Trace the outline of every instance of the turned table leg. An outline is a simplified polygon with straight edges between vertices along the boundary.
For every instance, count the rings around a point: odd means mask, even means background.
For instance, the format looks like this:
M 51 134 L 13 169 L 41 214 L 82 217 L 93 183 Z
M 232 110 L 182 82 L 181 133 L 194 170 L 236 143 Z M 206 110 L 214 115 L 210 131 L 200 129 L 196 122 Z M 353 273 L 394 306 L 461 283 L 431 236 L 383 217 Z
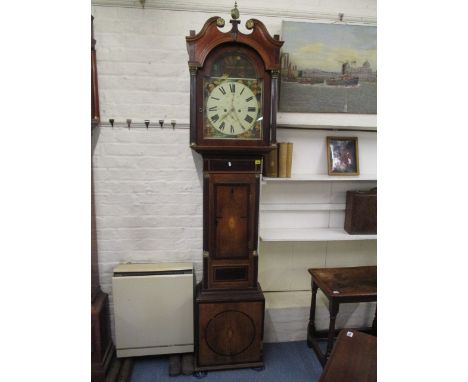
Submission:
M 315 337 L 315 320 L 316 300 L 316 296 L 318 288 L 317 284 L 315 284 L 312 280 L 312 292 L 311 303 L 309 319 L 308 330 L 307 339 L 308 337 L 308 346 L 310 347 L 311 345 L 309 339 L 310 338 Z
M 332 298 L 329 303 L 330 317 L 330 321 L 328 335 L 328 339 L 327 348 L 325 356 L 325 360 L 329 358 L 333 346 L 335 334 L 335 325 L 336 319 L 339 309 L 339 303 L 335 302 Z

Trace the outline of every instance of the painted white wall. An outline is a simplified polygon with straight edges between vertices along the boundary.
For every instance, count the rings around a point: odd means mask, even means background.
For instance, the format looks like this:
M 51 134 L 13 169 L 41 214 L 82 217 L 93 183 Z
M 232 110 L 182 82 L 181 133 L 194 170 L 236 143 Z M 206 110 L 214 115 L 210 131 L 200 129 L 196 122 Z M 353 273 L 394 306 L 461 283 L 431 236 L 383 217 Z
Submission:
M 191 29 L 199 31 L 208 17 L 218 14 L 228 20 L 233 1 L 147 1 L 145 9 L 141 8 L 139 1 L 121 0 L 95 0 L 92 7 L 95 31 L 102 126 L 94 132 L 94 171 L 100 279 L 102 288 L 110 297 L 112 311 L 111 277 L 113 268 L 123 262 L 189 261 L 194 263 L 198 280 L 201 276 L 202 244 L 202 173 L 200 157 L 189 149 L 189 76 L 185 38 Z M 283 1 L 257 1 L 238 1 L 242 23 L 252 17 L 261 19 L 272 34 L 281 34 L 281 21 L 287 20 L 334 22 L 341 11 L 353 22 L 368 23 L 376 20 L 376 0 L 289 1 L 286 6 Z M 324 132 L 291 130 L 278 130 L 278 139 L 295 142 L 293 173 L 324 172 Z M 295 114 L 279 113 L 278 122 L 286 124 L 376 127 L 376 115 L 312 114 Z M 358 137 L 361 149 L 361 172 L 375 173 L 376 149 L 375 133 L 346 133 Z M 284 318 L 284 311 L 278 319 L 281 335 L 275 329 L 275 316 L 268 315 L 265 334 L 267 340 L 288 340 L 303 336 L 303 329 L 294 329 Z M 160 119 L 165 119 L 165 128 L 126 128 L 125 119 L 130 119 L 140 127 L 146 118 L 155 126 Z M 359 258 L 359 252 L 355 247 L 344 261 L 341 248 L 334 263 L 348 265 L 351 257 Z M 262 248 L 260 270 L 275 266 L 275 262 L 269 262 L 269 249 Z M 115 118 L 115 127 L 111 128 L 107 121 Z M 308 260 L 302 257 L 298 264 L 307 265 Z M 168 124 L 174 119 L 177 124 L 174 130 Z M 337 243 L 324 244 L 328 250 Z M 365 251 L 375 254 L 375 246 Z M 295 320 L 302 322 L 304 317 L 298 315 Z M 373 262 L 366 257 L 364 262 Z
M 306 338 L 311 296 L 309 268 L 377 265 L 377 240 L 357 240 L 359 241 L 269 242 L 260 242 L 259 253 L 259 280 L 265 293 L 266 301 L 265 342 L 302 340 Z M 347 179 L 340 181 L 335 178 L 330 181 L 295 182 L 287 181 L 263 183 L 261 191 L 261 208 L 266 207 L 260 216 L 260 234 L 264 228 L 291 229 L 344 227 L 344 210 L 330 210 L 320 208 L 324 205 L 344 208 L 347 190 L 364 190 L 377 186 L 375 180 L 361 181 Z M 300 130 L 296 129 L 280 129 L 278 133 L 278 141 L 293 142 L 292 176 L 310 174 L 327 175 L 326 136 L 358 136 L 360 173 L 376 180 L 377 174 L 376 151 L 376 132 Z M 357 327 L 370 325 L 375 311 L 374 302 L 373 303 L 347 304 L 341 308 L 336 327 Z M 328 302 L 320 292 L 317 304 L 316 325 L 318 329 L 326 329 L 328 325 Z M 294 205 L 314 206 L 315 210 L 289 210 L 289 206 Z

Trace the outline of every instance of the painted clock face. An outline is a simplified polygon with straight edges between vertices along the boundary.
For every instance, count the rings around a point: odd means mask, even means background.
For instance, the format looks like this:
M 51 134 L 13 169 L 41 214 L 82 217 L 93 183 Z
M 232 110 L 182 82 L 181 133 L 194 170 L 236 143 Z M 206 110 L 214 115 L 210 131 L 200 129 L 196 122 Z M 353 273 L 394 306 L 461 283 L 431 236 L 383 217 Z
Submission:
M 205 138 L 226 139 L 261 139 L 262 124 L 261 101 L 261 82 L 255 79 L 233 79 L 229 78 L 225 79 L 215 79 L 211 78 L 206 84 L 205 89 L 205 100 L 204 104 L 205 110 Z

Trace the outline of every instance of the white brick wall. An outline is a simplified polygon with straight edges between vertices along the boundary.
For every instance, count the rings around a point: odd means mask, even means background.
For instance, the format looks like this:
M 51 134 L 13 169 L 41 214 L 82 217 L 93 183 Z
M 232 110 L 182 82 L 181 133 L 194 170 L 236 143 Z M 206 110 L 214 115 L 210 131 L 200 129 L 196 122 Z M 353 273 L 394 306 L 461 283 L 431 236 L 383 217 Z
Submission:
M 169 261 L 190 261 L 196 263 L 197 269 L 201 260 L 202 240 L 202 185 L 197 175 L 201 169 L 197 169 L 201 164 L 199 157 L 192 153 L 188 145 L 188 129 L 151 129 L 101 128 L 94 153 L 94 178 L 96 205 L 99 262 L 102 288 L 107 292 L 111 292 L 110 279 L 113 267 L 120 262 Z
M 117 126 L 121 126 L 128 117 L 138 124 L 149 118 L 154 126 L 163 118 L 168 127 L 171 119 L 176 119 L 178 127 L 189 122 L 189 76 L 185 38 L 191 29 L 200 30 L 207 18 L 214 14 L 201 11 L 163 10 L 149 7 L 145 9 L 93 5 L 99 84 L 101 118 L 104 123 L 94 134 L 94 179 L 96 206 L 100 279 L 101 287 L 110 297 L 112 313 L 111 273 L 114 266 L 122 262 L 189 261 L 195 264 L 198 280 L 201 275 L 202 243 L 202 169 L 200 157 L 189 149 L 189 129 L 155 128 L 129 130 L 125 127 L 108 127 L 108 118 L 114 118 Z M 267 16 L 245 14 L 240 2 L 241 19 L 244 23 L 250 17 L 261 18 L 272 35 L 281 33 L 281 15 Z M 375 0 L 354 0 L 353 11 L 368 17 L 375 17 Z M 296 12 L 302 5 L 308 12 L 319 12 L 323 7 L 320 1 L 294 1 Z M 253 9 L 270 11 L 284 2 L 261 1 L 248 3 Z M 326 4 L 326 12 L 339 14 L 348 3 L 343 0 L 334 0 Z M 232 1 L 223 14 L 216 12 L 228 21 Z M 338 124 L 347 124 L 346 116 L 340 115 Z M 219 1 L 205 1 L 208 10 Z M 362 116 L 363 124 L 368 124 L 369 116 Z M 109 3 L 104 0 L 95 3 Z M 175 1 L 174 7 L 181 2 Z

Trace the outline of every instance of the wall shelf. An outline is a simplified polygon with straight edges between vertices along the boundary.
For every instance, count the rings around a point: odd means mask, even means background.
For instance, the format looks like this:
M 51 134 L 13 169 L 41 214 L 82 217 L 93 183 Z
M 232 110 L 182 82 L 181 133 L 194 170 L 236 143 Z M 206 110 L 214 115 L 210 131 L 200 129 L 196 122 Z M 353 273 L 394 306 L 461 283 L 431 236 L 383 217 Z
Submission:
M 297 204 L 293 203 L 281 204 L 266 203 L 264 204 L 260 204 L 260 211 L 300 211 L 298 212 L 305 211 L 343 211 L 347 208 L 345 203 L 321 203 Z
M 328 241 L 341 241 L 364 240 L 376 240 L 378 235 L 351 235 L 347 233 L 341 228 L 303 228 L 299 229 L 295 228 L 269 228 L 260 230 L 260 240 L 267 242 L 299 242 Z
M 370 132 L 377 133 L 377 127 L 373 126 L 368 127 L 354 126 L 342 126 L 320 125 L 308 125 L 286 124 L 278 124 L 276 128 L 289 129 L 312 130 L 330 131 L 359 132 Z
M 364 174 L 357 176 L 332 176 L 321 174 L 295 174 L 290 178 L 268 177 L 263 177 L 263 182 L 289 182 L 312 181 L 326 182 L 333 181 L 377 181 L 377 174 Z

